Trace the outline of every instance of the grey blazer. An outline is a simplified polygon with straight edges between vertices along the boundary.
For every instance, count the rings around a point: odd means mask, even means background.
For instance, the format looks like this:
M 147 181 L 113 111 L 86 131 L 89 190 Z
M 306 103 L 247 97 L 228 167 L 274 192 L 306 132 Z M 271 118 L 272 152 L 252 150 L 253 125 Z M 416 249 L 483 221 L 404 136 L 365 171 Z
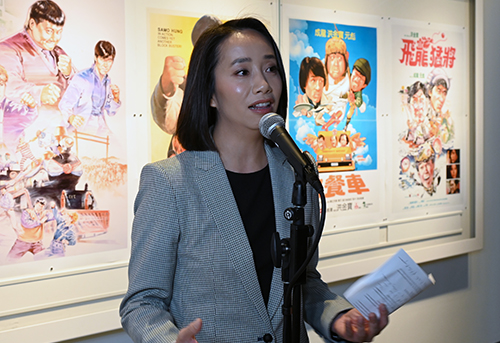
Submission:
M 211 151 L 187 151 L 173 158 L 146 165 L 142 171 L 139 191 L 134 206 L 135 217 L 133 222 L 131 257 L 129 267 L 129 288 L 120 308 L 123 328 L 135 342 L 175 342 L 179 328 L 183 328 L 199 316 L 203 321 L 202 331 L 196 336 L 198 342 L 262 342 L 264 334 L 271 333 L 274 342 L 282 342 L 283 319 L 281 310 L 283 291 L 280 268 L 274 270 L 269 301 L 266 308 L 261 292 L 248 239 L 223 165 L 218 153 Z M 340 312 L 353 307 L 346 300 L 330 292 L 326 284 L 322 282 L 316 268 L 317 254 L 308 271 L 308 282 L 303 286 L 304 300 L 304 318 L 321 335 L 331 341 L 329 328 L 334 317 Z M 276 227 L 281 237 L 289 237 L 290 222 L 284 219 L 283 212 L 291 204 L 294 172 L 279 149 L 265 145 L 271 176 L 276 219 Z M 317 195 L 308 187 L 308 204 L 306 208 L 306 222 L 317 227 L 319 208 Z M 304 327 L 301 342 L 309 341 Z

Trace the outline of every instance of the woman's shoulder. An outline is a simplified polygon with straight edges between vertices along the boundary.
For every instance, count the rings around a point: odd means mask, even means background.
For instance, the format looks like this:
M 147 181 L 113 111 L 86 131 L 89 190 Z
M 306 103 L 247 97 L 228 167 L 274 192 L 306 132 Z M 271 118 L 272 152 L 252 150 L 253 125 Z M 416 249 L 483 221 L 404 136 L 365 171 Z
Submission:
M 194 170 L 199 169 L 206 169 L 221 162 L 218 153 L 213 151 L 185 151 L 180 154 L 158 161 L 146 164 L 143 168 L 143 174 L 161 174 L 171 179 L 186 178 L 193 174 Z

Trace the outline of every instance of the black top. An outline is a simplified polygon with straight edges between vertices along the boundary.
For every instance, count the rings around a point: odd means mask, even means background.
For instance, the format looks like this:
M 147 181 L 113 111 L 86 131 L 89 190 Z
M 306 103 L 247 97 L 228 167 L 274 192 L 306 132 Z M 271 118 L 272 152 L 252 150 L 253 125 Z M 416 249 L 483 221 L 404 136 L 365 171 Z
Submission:
M 252 251 L 256 270 L 261 290 L 266 306 L 268 302 L 272 278 L 274 267 L 271 256 L 271 243 L 272 235 L 276 231 L 275 214 L 269 165 L 263 169 L 256 172 L 245 174 L 237 173 L 226 171 L 247 235 Z

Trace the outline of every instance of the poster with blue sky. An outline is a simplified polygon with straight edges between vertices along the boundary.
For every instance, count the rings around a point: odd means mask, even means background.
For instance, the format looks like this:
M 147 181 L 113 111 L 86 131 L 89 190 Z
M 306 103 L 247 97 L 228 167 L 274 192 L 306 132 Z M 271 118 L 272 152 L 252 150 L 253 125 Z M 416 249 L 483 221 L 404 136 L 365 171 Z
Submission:
M 323 185 L 327 202 L 327 218 L 324 233 L 337 232 L 340 228 L 344 229 L 366 225 L 379 221 L 383 218 L 384 204 L 384 174 L 385 165 L 383 156 L 385 127 L 380 113 L 382 109 L 379 95 L 381 84 L 378 79 L 381 66 L 379 46 L 384 23 L 379 17 L 327 10 L 310 9 L 292 5 L 286 6 L 284 23 L 282 29 L 285 60 L 288 68 L 289 93 L 288 114 L 288 130 L 300 149 L 309 152 L 316 161 L 320 179 Z
M 289 131 L 301 149 L 309 152 L 317 159 L 319 172 L 364 171 L 377 169 L 377 119 L 376 115 L 377 103 L 377 29 L 372 27 L 357 26 L 296 19 L 289 19 L 290 48 L 289 59 Z

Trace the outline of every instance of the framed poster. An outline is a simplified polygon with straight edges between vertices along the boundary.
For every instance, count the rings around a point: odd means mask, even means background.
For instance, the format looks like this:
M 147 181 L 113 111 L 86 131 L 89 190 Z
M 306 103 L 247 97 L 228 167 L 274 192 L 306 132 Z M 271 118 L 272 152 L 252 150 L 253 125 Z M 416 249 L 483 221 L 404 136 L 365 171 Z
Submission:
M 129 254 L 129 210 L 128 149 L 126 117 L 127 103 L 125 16 L 125 0 L 115 0 L 103 2 L 91 0 L 83 4 L 67 0 L 39 3 L 34 0 L 1 1 L 0 39 L 1 119 L 0 160 L 1 215 L 0 222 L 0 295 L 4 300 L 0 315 L 0 341 L 26 341 L 17 335 L 23 332 L 23 326 L 32 326 L 40 321 L 32 312 L 47 309 L 45 320 L 69 320 L 69 316 L 53 309 L 63 305 L 71 307 L 79 298 L 82 302 L 112 297 L 124 290 L 126 281 L 119 270 L 126 265 Z M 11 319 L 16 315 L 22 317 L 23 325 L 13 325 Z M 49 11 L 52 21 L 41 19 Z M 113 21 L 108 17 L 113 12 Z
M 335 231 L 339 227 L 353 226 L 366 224 L 375 220 L 383 209 L 381 173 L 383 166 L 379 166 L 378 155 L 377 87 L 378 73 L 377 26 L 381 24 L 379 20 L 362 15 L 357 18 L 351 16 L 353 25 L 343 24 L 345 17 L 339 22 L 332 22 L 332 16 L 328 22 L 290 18 L 288 22 L 289 46 L 289 109 L 288 122 L 290 134 L 303 151 L 308 151 L 315 157 L 318 169 L 327 197 L 327 210 L 328 216 L 325 232 Z
M 65 0 L 42 5 L 28 1 L 5 1 L 3 35 L 0 39 L 0 61 L 3 85 L 2 112 L 2 138 L 0 150 L 0 184 L 2 196 L 0 259 L 0 280 L 48 272 L 72 269 L 126 259 L 128 255 L 128 216 L 122 213 L 128 207 L 127 186 L 127 147 L 125 117 L 126 106 L 124 14 L 122 0 L 106 2 L 107 10 L 116 12 L 119 19 L 111 22 L 107 19 L 106 9 L 96 3 L 84 10 Z M 53 6 L 54 20 L 58 25 L 42 19 L 38 25 L 35 19 L 48 5 Z M 94 24 L 86 25 L 91 17 Z
M 468 62 L 465 46 L 466 35 L 463 27 L 440 26 L 392 20 L 392 48 L 393 76 L 392 127 L 392 153 L 394 157 L 391 169 L 395 174 L 393 178 L 393 218 L 402 218 L 412 213 L 422 214 L 465 209 L 468 189 L 467 179 L 459 176 L 469 174 L 467 144 L 468 112 L 466 67 Z
M 155 8 L 148 8 L 148 23 L 149 77 L 150 109 L 151 116 L 150 121 L 149 136 L 151 156 L 151 161 L 155 161 L 170 157 L 183 151 L 183 147 L 178 142 L 175 135 L 177 120 L 182 103 L 187 72 L 192 49 L 196 41 L 205 30 L 226 20 L 232 18 L 231 10 L 225 3 L 223 11 L 212 2 L 210 10 L 202 14 L 191 12 L 179 12 Z M 276 26 L 271 24 L 278 20 L 275 16 L 276 7 L 273 3 L 257 2 L 252 4 L 247 4 L 243 11 L 250 13 L 262 13 L 266 11 L 272 14 L 260 17 L 272 33 Z M 244 15 L 236 2 L 235 7 L 239 13 L 237 17 Z
M 470 55 L 467 44 L 467 30 L 463 27 L 418 22 L 407 20 L 285 4 L 283 8 L 281 27 L 282 52 L 289 72 L 289 102 L 288 129 L 300 149 L 309 151 L 315 158 L 327 200 L 327 219 L 319 249 L 319 269 L 326 281 L 335 281 L 368 273 L 377 263 L 401 247 L 415 254 L 421 262 L 474 250 L 481 247 L 482 230 L 472 219 L 471 210 L 476 211 L 469 189 L 471 180 L 471 148 L 476 143 L 471 141 L 469 106 L 470 90 L 466 85 Z
M 152 131 L 157 123 L 150 123 L 151 88 L 158 82 L 167 54 L 180 55 L 188 61 L 191 47 L 190 37 L 193 26 L 203 14 L 212 13 L 230 18 L 247 13 L 258 15 L 272 28 L 277 28 L 278 6 L 265 0 L 252 3 L 217 1 L 195 3 L 196 13 L 192 2 L 116 0 L 103 2 L 91 1 L 80 3 L 68 0 L 55 0 L 56 4 L 64 14 L 63 30 L 50 32 L 57 36 L 57 51 L 51 52 L 55 47 L 35 51 L 42 68 L 33 68 L 34 73 L 48 69 L 48 76 L 40 77 L 40 89 L 46 86 L 52 91 L 53 103 L 42 106 L 52 107 L 55 122 L 37 114 L 41 101 L 40 94 L 33 94 L 37 103 L 32 107 L 30 99 L 23 99 L 24 92 L 17 93 L 11 99 L 26 115 L 20 119 L 39 118 L 39 122 L 26 124 L 24 142 L 31 149 L 18 149 L 27 156 L 15 156 L 17 145 L 14 139 L 5 136 L 12 150 L 0 151 L 3 159 L 6 152 L 10 152 L 11 166 L 19 173 L 3 173 L 12 181 L 18 176 L 23 182 L 9 187 L 15 202 L 12 216 L 5 214 L 0 221 L 0 296 L 4 299 L 0 313 L 0 341 L 21 342 L 38 337 L 44 342 L 54 342 L 120 328 L 119 305 L 126 289 L 133 202 L 142 165 L 152 160 Z M 109 90 L 104 96 L 94 87 L 90 93 L 91 103 L 104 99 L 109 106 L 105 113 L 95 112 L 90 126 L 88 121 L 78 122 L 79 107 L 90 107 L 62 100 L 77 74 L 93 67 L 97 41 L 110 42 L 114 48 L 112 68 L 107 71 Z M 6 260 L 18 236 L 17 226 L 24 212 L 32 213 L 37 211 L 42 223 L 43 241 L 37 250 L 27 251 L 16 261 Z M 62 176 L 75 175 L 76 186 L 65 184 L 55 189 L 55 199 L 49 198 L 52 194 L 43 194 L 46 199 L 42 209 L 37 210 L 37 200 L 48 185 L 45 179 L 31 179 L 31 168 L 45 169 L 45 158 L 55 163 L 47 148 L 57 156 L 65 154 L 73 159 L 52 167 Z M 36 0 L 9 1 L 0 1 L 0 41 L 23 31 L 29 6 Z M 63 212 L 78 213 L 78 218 L 72 235 L 56 235 L 57 227 L 49 227 L 49 222 L 55 221 L 56 214 L 74 219 Z M 9 97 L 17 69 L 6 66 L 9 80 L 2 80 Z M 49 254 L 53 238 L 60 238 L 58 254 Z M 170 136 L 161 130 L 167 143 L 157 159 L 166 157 Z M 70 75 L 59 73 L 64 63 L 71 71 Z M 181 54 L 177 49 L 179 44 L 185 48 Z M 33 152 L 34 158 L 28 159 L 29 150 Z M 165 44 L 174 50 L 165 52 Z M 26 194 L 30 196 L 33 212 Z M 42 124 L 55 125 L 50 129 Z M 4 121 L 4 128 L 12 124 Z M 2 108 L 2 115 L 9 116 Z M 91 112 L 97 109 L 90 106 Z

